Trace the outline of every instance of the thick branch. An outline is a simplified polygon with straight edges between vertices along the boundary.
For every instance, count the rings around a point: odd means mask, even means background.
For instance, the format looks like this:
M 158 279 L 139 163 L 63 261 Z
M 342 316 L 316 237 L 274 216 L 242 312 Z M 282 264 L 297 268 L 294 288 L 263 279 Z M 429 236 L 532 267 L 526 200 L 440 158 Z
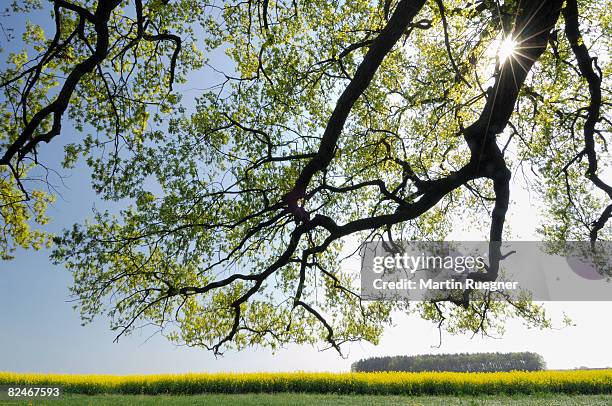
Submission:
M 301 172 L 292 191 L 288 193 L 285 199 L 292 211 L 297 212 L 298 208 L 297 201 L 304 197 L 307 188 L 314 175 L 328 166 L 333 158 L 339 136 L 354 104 L 367 88 L 384 59 L 404 33 L 406 29 L 423 6 L 425 2 L 424 0 L 401 0 L 397 5 L 395 11 L 382 31 L 372 43 L 362 62 L 357 69 L 354 76 L 339 98 L 325 129 L 316 156 L 309 161 Z
M 108 24 L 112 11 L 120 5 L 120 0 L 110 0 L 112 1 L 99 2 L 94 15 L 94 25 L 97 36 L 95 52 L 83 61 L 76 65 L 65 81 L 55 100 L 38 111 L 27 123 L 21 134 L 8 148 L 0 160 L 0 165 L 8 165 L 17 154 L 18 161 L 33 150 L 37 144 L 43 141 L 47 142 L 60 133 L 62 116 L 67 108 L 71 97 L 77 85 L 83 76 L 93 71 L 96 65 L 102 62 L 108 53 L 109 41 L 109 31 Z M 47 133 L 35 136 L 35 132 L 40 128 L 44 120 L 50 117 L 52 118 L 52 129 Z
M 578 17 L 578 10 L 576 0 L 567 0 L 567 4 L 563 11 L 565 22 L 565 33 L 578 63 L 578 67 L 581 75 L 585 78 L 588 84 L 590 97 L 590 101 L 587 113 L 587 118 L 584 126 L 583 133 L 585 145 L 582 153 L 586 154 L 588 161 L 588 165 L 586 176 L 595 186 L 603 191 L 612 199 L 612 187 L 603 181 L 598 175 L 598 162 L 594 136 L 596 131 L 595 127 L 600 119 L 600 111 L 602 102 L 601 83 L 602 78 L 598 76 L 593 67 L 595 59 L 590 56 L 589 51 L 582 39 L 580 32 Z M 591 241 L 595 241 L 599 232 L 604 226 L 610 216 L 610 207 L 609 205 L 597 221 L 593 222 L 590 235 Z

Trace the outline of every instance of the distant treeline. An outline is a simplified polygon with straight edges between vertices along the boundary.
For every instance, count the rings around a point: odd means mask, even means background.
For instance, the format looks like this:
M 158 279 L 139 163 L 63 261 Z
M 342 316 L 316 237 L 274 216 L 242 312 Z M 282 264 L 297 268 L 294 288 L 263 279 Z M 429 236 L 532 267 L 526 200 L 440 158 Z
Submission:
M 473 372 L 523 371 L 536 371 L 545 369 L 546 365 L 544 360 L 539 354 L 528 352 L 518 352 L 514 353 L 473 353 L 425 355 L 374 357 L 361 360 L 352 364 L 351 369 L 355 372 L 372 372 L 395 371 L 415 372 L 432 371 Z

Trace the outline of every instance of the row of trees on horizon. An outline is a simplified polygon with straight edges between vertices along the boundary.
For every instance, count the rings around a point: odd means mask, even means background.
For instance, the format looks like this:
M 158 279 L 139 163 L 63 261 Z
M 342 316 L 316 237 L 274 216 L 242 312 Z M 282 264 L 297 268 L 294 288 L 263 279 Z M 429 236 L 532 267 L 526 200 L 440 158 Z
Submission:
M 493 372 L 523 370 L 528 371 L 543 370 L 547 367 L 543 357 L 536 353 L 528 352 L 516 352 L 512 353 L 480 353 L 440 354 L 431 354 L 408 356 L 396 356 L 374 357 L 363 359 L 352 364 L 351 370 L 355 372 L 377 372 L 396 371 L 413 372 L 436 371 L 467 372 Z

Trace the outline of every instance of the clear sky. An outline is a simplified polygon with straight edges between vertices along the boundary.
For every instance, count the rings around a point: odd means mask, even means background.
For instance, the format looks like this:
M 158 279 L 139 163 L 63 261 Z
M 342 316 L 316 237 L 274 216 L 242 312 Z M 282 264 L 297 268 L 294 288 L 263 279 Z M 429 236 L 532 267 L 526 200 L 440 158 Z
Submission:
M 203 371 L 279 371 L 304 370 L 347 371 L 352 362 L 368 356 L 451 352 L 532 351 L 543 355 L 550 368 L 595 367 L 612 366 L 612 353 L 609 342 L 612 331 L 608 319 L 612 311 L 612 302 L 556 302 L 547 305 L 557 324 L 561 325 L 561 313 L 566 312 L 577 326 L 543 331 L 526 329 L 519 323 L 511 322 L 503 339 L 444 335 L 441 348 L 433 348 L 438 342 L 438 331 L 434 326 L 415 317 L 398 317 L 394 328 L 389 329 L 378 346 L 365 343 L 347 346 L 347 359 L 340 358 L 334 351 L 319 352 L 316 348 L 291 346 L 274 354 L 266 350 L 255 349 L 216 358 L 204 350 L 175 346 L 147 329 L 113 344 L 114 334 L 109 330 L 107 320 L 102 319 L 83 327 L 76 311 L 72 309 L 68 292 L 71 276 L 62 266 L 55 266 L 50 263 L 48 249 L 37 252 L 19 250 L 14 261 L 0 262 L 0 371 L 84 373 L 111 373 L 116 374 Z M 88 217 L 94 203 L 99 209 L 101 204 L 90 187 L 88 169 L 81 165 L 71 172 L 61 172 L 66 176 L 63 186 L 58 178 L 54 179 L 62 194 L 49 213 L 53 219 L 49 229 L 56 232 Z M 511 221 L 515 237 L 529 240 L 535 237 L 536 212 L 530 205 L 529 194 L 522 184 L 514 183 L 512 196 L 523 203 L 514 207 Z M 49 166 L 61 171 L 60 162 L 64 144 L 79 136 L 64 122 L 65 131 L 57 142 L 43 146 L 39 152 Z M 187 87 L 202 88 L 207 86 L 206 80 L 201 78 Z M 196 90 L 185 90 L 185 98 L 194 97 L 198 94 Z M 463 230 L 455 235 L 465 240 L 470 235 Z

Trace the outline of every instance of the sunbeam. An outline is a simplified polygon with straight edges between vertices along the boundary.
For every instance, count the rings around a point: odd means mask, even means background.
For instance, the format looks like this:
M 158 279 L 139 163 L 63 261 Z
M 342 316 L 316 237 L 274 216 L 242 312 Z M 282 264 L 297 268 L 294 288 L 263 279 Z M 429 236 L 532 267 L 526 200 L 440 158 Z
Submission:
M 503 63 L 516 52 L 517 42 L 511 37 L 507 37 L 500 43 L 498 51 L 498 56 L 501 64 Z

